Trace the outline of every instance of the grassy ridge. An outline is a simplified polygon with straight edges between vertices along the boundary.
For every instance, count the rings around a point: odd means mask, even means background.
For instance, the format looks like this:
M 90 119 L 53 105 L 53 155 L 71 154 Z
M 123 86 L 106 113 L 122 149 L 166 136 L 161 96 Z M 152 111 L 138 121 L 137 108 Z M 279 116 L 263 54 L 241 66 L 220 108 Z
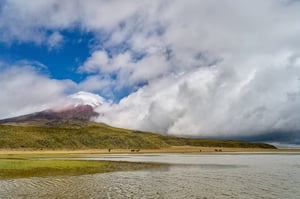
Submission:
M 162 135 L 145 132 L 135 131 L 112 127 L 104 124 L 90 123 L 89 125 L 83 126 L 67 125 L 55 127 L 37 126 L 20 126 L 0 125 L 0 148 L 5 149 L 67 149 L 89 149 L 112 148 L 110 149 L 119 148 L 128 149 L 132 148 L 147 149 L 167 148 L 173 146 L 185 146 L 183 145 L 210 147 L 229 147 L 252 148 L 275 148 L 274 146 L 263 143 L 253 143 L 238 141 L 211 140 L 207 139 L 179 138 L 178 137 Z

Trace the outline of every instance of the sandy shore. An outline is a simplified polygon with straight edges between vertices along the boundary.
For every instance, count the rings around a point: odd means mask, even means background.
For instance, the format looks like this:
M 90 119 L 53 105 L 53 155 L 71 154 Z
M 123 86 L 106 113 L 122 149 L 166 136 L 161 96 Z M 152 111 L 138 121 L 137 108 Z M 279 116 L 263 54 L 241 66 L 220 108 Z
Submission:
M 203 147 L 183 146 L 178 146 L 174 147 L 158 149 L 141 149 L 138 151 L 131 151 L 131 149 L 111 149 L 110 153 L 107 149 L 97 149 L 75 150 L 0 150 L 0 154 L 123 154 L 152 153 L 200 153 L 211 152 L 215 153 L 230 152 L 245 152 L 280 153 L 300 153 L 300 149 L 272 149 L 250 148 L 236 148 L 214 147 Z

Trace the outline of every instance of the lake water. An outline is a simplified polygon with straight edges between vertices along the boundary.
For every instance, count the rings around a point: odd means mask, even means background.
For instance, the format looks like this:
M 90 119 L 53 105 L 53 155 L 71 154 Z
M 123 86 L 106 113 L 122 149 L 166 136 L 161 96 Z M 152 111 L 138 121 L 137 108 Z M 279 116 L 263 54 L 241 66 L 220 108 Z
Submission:
M 193 198 L 197 199 L 212 198 L 292 198 L 290 199 L 300 198 L 300 154 L 273 154 L 245 153 L 241 154 L 235 153 L 217 153 L 203 154 L 164 154 L 130 155 L 84 155 L 81 159 L 134 161 L 145 162 L 157 162 L 170 163 L 170 165 L 163 168 L 139 171 L 121 172 L 76 176 L 37 177 L 24 179 L 4 180 L 0 180 L 0 198 L 109 198 L 165 198 L 169 199 L 184 198 Z

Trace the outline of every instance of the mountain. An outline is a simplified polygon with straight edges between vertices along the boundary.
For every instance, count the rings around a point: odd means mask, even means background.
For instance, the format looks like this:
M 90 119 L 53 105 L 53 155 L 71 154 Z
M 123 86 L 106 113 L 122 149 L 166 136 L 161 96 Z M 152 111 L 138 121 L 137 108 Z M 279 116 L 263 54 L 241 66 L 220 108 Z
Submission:
M 49 110 L 3 120 L 0 121 L 0 149 L 49 149 L 53 150 L 66 149 L 132 149 L 149 149 L 168 148 L 174 146 L 190 146 L 213 147 L 251 148 L 266 148 L 271 149 L 276 147 L 265 143 L 255 143 L 233 140 L 214 140 L 208 139 L 186 138 L 158 134 L 112 127 L 105 124 L 90 122 L 90 118 L 99 115 L 93 111 L 93 107 L 89 105 L 77 105 L 70 109 L 60 110 Z
M 166 148 L 174 146 L 186 146 L 219 147 L 263 148 L 275 148 L 274 146 L 264 143 L 252 143 L 243 141 L 227 140 L 212 140 L 206 139 L 184 138 L 147 132 L 138 131 L 112 127 L 105 124 L 91 122 L 91 119 L 100 115 L 93 110 L 104 103 L 104 99 L 98 95 L 85 92 L 79 92 L 68 97 L 71 102 L 62 106 L 38 112 L 16 117 L 0 120 L 0 149 L 78 149 L 111 148 L 128 149 L 136 148 L 143 149 Z
M 99 114 L 93 110 L 104 103 L 104 99 L 101 96 L 91 93 L 81 91 L 79 92 L 72 95 L 68 96 L 68 103 L 49 109 L 16 117 L 5 119 L 0 120 L 0 124 L 21 125 L 27 125 L 50 126 L 56 126 L 64 124 L 82 125 L 87 124 L 92 118 L 100 116 Z
M 10 118 L 2 120 L 0 120 L 0 124 L 26 125 L 52 126 L 55 126 L 63 124 L 85 124 L 89 122 L 91 118 L 99 116 L 99 114 L 95 112 L 94 113 L 93 107 L 89 105 L 84 105 L 82 104 L 80 105 L 65 107 L 62 109 L 51 109 L 38 112 L 17 117 Z

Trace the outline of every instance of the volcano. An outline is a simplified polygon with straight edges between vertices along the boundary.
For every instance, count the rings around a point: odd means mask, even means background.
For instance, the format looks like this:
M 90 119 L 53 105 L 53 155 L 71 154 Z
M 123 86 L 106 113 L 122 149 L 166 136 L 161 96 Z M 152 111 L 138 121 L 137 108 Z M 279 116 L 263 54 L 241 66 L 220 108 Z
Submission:
M 78 125 L 84 125 L 94 118 L 99 116 L 99 113 L 95 112 L 94 109 L 100 106 L 104 103 L 104 99 L 100 96 L 92 93 L 80 91 L 80 92 L 68 96 L 68 103 L 41 111 L 28 114 L 20 116 L 0 120 L 0 124 L 19 125 L 26 125 L 49 126 L 58 126 L 63 124 Z
M 96 113 L 91 105 L 78 105 L 76 106 L 71 106 L 61 109 L 50 109 L 42 111 L 29 114 L 16 117 L 0 120 L 0 124 L 23 125 L 32 125 L 53 126 L 57 126 L 63 124 L 78 124 L 83 125 L 87 123 L 94 117 L 98 117 L 99 115 L 100 114 Z

